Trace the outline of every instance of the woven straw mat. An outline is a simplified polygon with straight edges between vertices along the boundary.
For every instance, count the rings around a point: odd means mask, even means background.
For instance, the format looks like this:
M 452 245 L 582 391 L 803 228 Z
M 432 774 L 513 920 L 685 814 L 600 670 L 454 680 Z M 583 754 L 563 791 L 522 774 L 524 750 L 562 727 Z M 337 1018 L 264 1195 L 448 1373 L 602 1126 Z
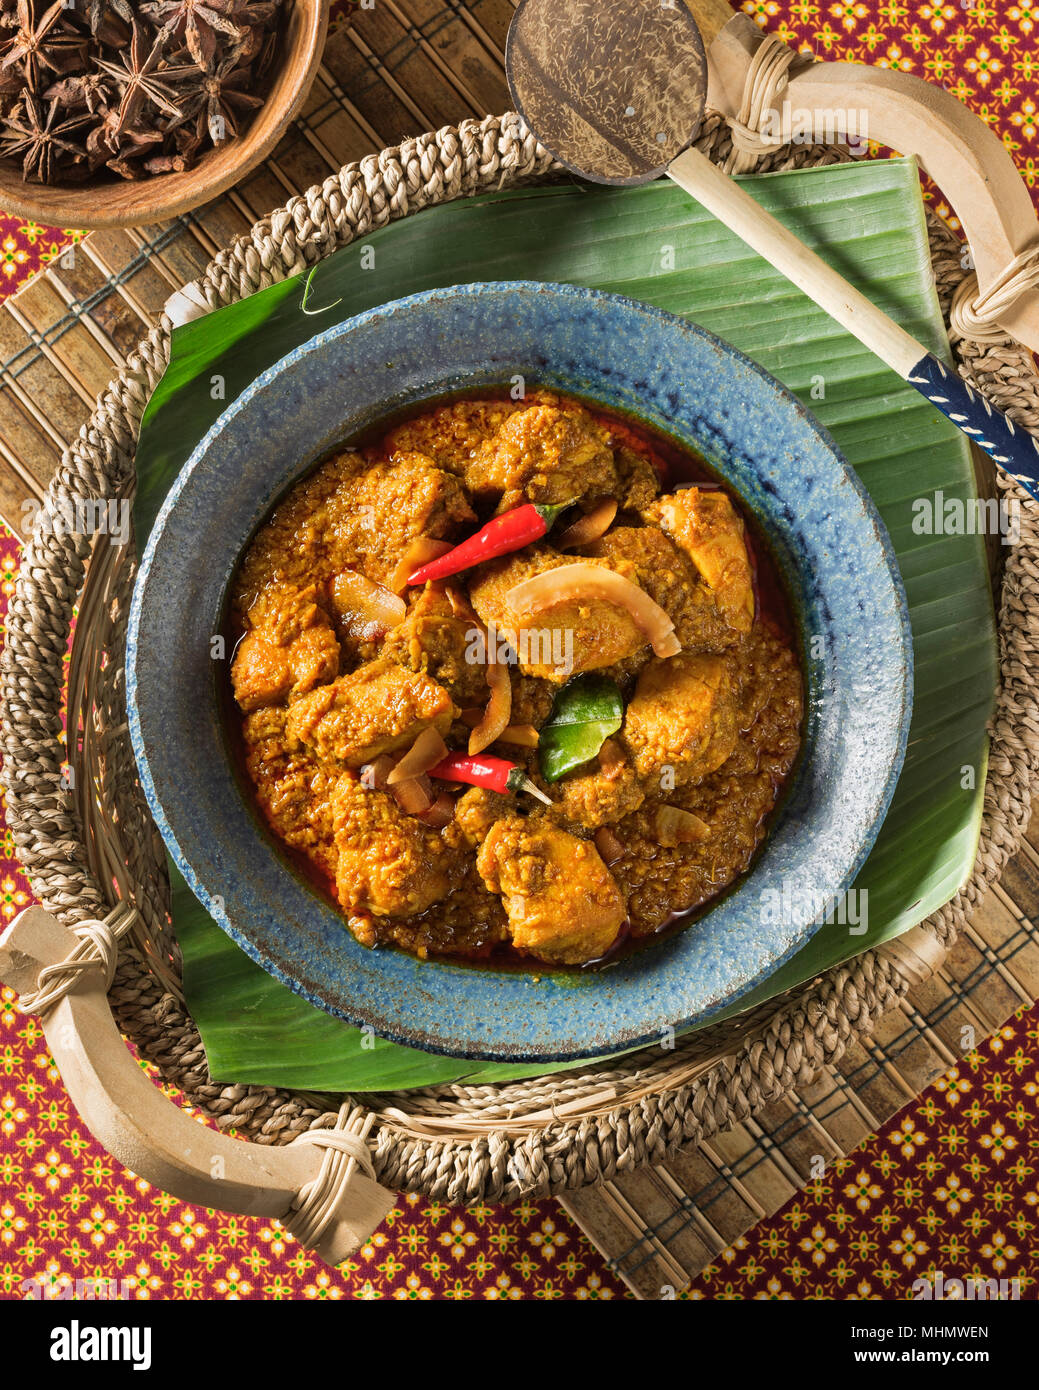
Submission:
M 37 897 L 67 925 L 108 914 L 119 896 L 136 904 L 141 921 L 123 940 L 110 998 L 119 1026 L 168 1082 L 217 1124 L 261 1144 L 284 1144 L 305 1129 L 333 1125 L 344 1098 L 372 1119 L 368 1137 L 380 1183 L 451 1203 L 500 1202 L 570 1189 L 667 1156 L 746 1118 L 840 1057 L 849 1041 L 865 1034 L 952 943 L 976 903 L 1013 853 L 1026 827 L 1039 739 L 1037 696 L 1030 670 L 1039 640 L 1039 512 L 1021 488 L 1001 477 L 998 486 L 1021 502 L 1021 539 L 1007 554 L 1000 613 L 1002 679 L 994 721 L 980 847 L 972 878 L 958 896 L 924 923 L 928 951 L 875 949 L 740 1019 L 712 1026 L 675 1046 L 576 1073 L 498 1086 L 446 1085 L 394 1095 L 331 1097 L 211 1081 L 201 1041 L 179 991 L 180 956 L 168 922 L 168 893 L 162 848 L 140 792 L 126 725 L 123 659 L 125 626 L 136 565 L 134 551 L 37 526 L 24 555 L 9 615 L 2 667 L 3 747 L 9 825 Z M 214 309 L 296 273 L 369 231 L 437 203 L 509 185 L 559 176 L 551 158 L 511 113 L 432 132 L 352 164 L 267 217 L 213 260 L 199 285 Z M 164 316 L 104 395 L 66 455 L 50 487 L 49 503 L 60 508 L 63 498 L 133 496 L 135 439 L 144 407 L 168 360 L 171 324 Z M 956 348 L 965 375 L 1025 427 L 1039 430 L 1039 386 L 1029 354 L 1008 339 L 994 345 L 960 340 Z M 929 222 L 932 258 L 943 314 L 964 274 L 957 239 L 933 216 Z M 756 161 L 758 171 L 837 162 L 849 157 L 839 149 L 788 145 Z M 731 150 L 730 132 L 717 116 L 708 115 L 696 144 L 720 164 Z M 75 777 L 62 776 L 63 661 L 78 601 L 67 684 L 69 755 Z

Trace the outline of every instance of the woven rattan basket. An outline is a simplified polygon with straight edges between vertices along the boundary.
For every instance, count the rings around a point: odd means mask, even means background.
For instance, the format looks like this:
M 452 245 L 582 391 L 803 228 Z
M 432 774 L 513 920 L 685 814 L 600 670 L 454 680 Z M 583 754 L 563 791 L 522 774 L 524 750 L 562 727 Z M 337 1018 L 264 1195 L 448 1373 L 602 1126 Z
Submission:
M 26 549 L 10 611 L 3 663 L 3 744 L 9 821 L 18 851 L 40 901 L 65 925 L 108 922 L 80 932 L 79 960 L 109 960 L 108 1000 L 121 1031 L 193 1107 L 252 1144 L 225 1141 L 242 1154 L 269 1154 L 305 1133 L 328 1147 L 322 1164 L 323 1202 L 339 1180 L 366 1168 L 382 1186 L 456 1203 L 507 1201 L 570 1189 L 664 1157 L 739 1122 L 833 1062 L 918 980 L 932 971 L 1015 849 L 1026 826 L 1039 746 L 1039 714 L 1033 664 L 1037 645 L 1039 560 L 1036 507 L 1016 485 L 999 480 L 1021 500 L 1021 542 L 1008 550 L 999 608 L 1002 679 L 994 722 L 980 847 L 972 879 L 952 902 L 893 944 L 873 950 L 754 1012 L 679 1041 L 673 1051 L 652 1051 L 583 1072 L 499 1086 L 446 1085 L 394 1095 L 333 1097 L 214 1082 L 179 988 L 179 953 L 168 924 L 168 895 L 161 844 L 138 789 L 124 706 L 123 640 L 136 563 L 133 551 L 38 527 Z M 511 114 L 430 133 L 348 167 L 263 220 L 213 261 L 197 287 L 208 306 L 219 307 L 299 271 L 374 228 L 449 199 L 554 176 L 553 162 Z M 103 397 L 50 487 L 50 498 L 132 496 L 135 439 L 144 406 L 167 362 L 171 324 L 164 318 Z M 997 330 L 984 341 L 957 339 L 962 372 L 1025 427 L 1039 429 L 1039 385 L 1030 354 Z M 933 216 L 929 221 L 933 265 L 943 314 L 966 276 L 956 238 Z M 840 161 L 838 149 L 801 146 L 769 151 L 754 166 L 760 171 Z M 40 985 L 22 1004 L 42 1011 L 73 977 L 68 969 L 40 981 L 24 955 L 20 980 Z M 266 1206 L 241 1204 L 241 1193 L 192 1188 L 193 1201 L 277 1215 L 289 1178 Z M 728 126 L 709 114 L 696 144 L 719 163 L 732 153 Z M 149 1161 L 112 1126 L 98 1136 L 131 1166 Z M 355 1221 L 353 1244 L 379 1220 L 378 1202 Z M 59 741 L 67 697 L 70 777 Z M 98 1131 L 103 1096 L 83 1118 Z M 63 665 L 77 603 L 78 611 L 67 674 Z M 178 1163 L 155 1173 L 173 1187 Z M 318 1244 L 320 1219 L 300 1236 Z M 324 1249 L 341 1259 L 351 1242 Z

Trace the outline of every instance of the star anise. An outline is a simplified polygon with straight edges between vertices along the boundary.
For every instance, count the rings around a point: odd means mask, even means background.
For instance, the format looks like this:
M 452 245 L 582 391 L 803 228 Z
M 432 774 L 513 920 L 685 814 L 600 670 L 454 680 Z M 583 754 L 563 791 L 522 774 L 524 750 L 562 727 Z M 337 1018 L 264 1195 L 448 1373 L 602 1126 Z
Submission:
M 120 54 L 121 65 L 99 60 L 97 67 L 121 87 L 122 93 L 114 132 L 116 136 L 135 123 L 143 108 L 150 104 L 169 116 L 179 118 L 183 113 L 174 100 L 175 94 L 170 84 L 195 73 L 193 68 L 165 68 L 156 73 L 163 58 L 163 42 L 160 35 L 149 48 L 145 29 L 135 21 L 129 51 Z
M 21 118 L 9 117 L 7 122 L 8 132 L 0 148 L 0 155 L 7 157 L 22 157 L 25 180 L 52 183 L 59 161 L 69 165 L 83 161 L 84 147 L 66 138 L 89 122 L 89 116 L 77 116 L 55 123 L 61 105 L 56 101 L 50 102 L 45 115 L 43 105 L 32 93 L 26 92 L 24 98 L 24 114 Z M 62 155 L 71 156 L 69 160 L 62 161 Z
M 185 170 L 205 151 L 236 138 L 263 103 L 264 74 L 279 52 L 279 17 L 288 0 L 74 0 L 0 0 L 0 156 L 21 158 L 27 179 L 51 182 L 76 181 L 104 172 L 131 179 Z
M 192 166 L 193 161 L 190 156 L 178 153 L 168 153 L 150 157 L 143 162 L 143 170 L 149 174 L 160 174 L 174 172 L 183 172 Z
M 183 38 L 191 55 L 200 68 L 205 68 L 216 56 L 219 33 L 236 41 L 242 37 L 242 30 L 207 0 L 155 0 L 142 6 L 142 10 L 159 28 L 159 38 L 164 41 Z
M 135 10 L 128 0 L 74 0 L 77 15 L 82 15 L 82 22 L 87 25 L 93 38 L 99 42 L 110 47 L 120 47 L 128 40 L 135 15 Z
M 206 133 L 204 125 L 196 119 L 193 123 L 179 124 L 169 132 L 169 136 L 177 153 L 192 162 L 204 143 Z
M 146 157 L 162 145 L 163 137 L 162 132 L 154 130 L 142 131 L 131 130 L 123 134 L 117 156 L 107 161 L 107 168 L 127 179 L 137 179 L 144 176 Z
M 206 128 L 214 145 L 219 145 L 238 135 L 242 117 L 263 105 L 262 99 L 251 93 L 252 75 L 249 69 L 238 65 L 233 52 L 220 62 L 208 65 L 199 88 L 187 93 L 182 101 L 183 123 L 194 122 L 199 137 Z
M 250 64 L 264 51 L 267 41 L 274 35 L 278 6 L 271 0 L 210 0 L 211 4 L 219 8 L 231 20 L 240 27 L 242 36 L 231 48 L 240 64 Z
M 107 106 L 109 95 L 109 79 L 103 74 L 87 72 L 87 73 L 64 77 L 47 88 L 43 95 L 45 100 L 57 100 L 63 108 L 71 110 L 85 108 L 89 114 L 95 114 Z
M 129 169 L 132 162 L 141 160 L 161 147 L 165 137 L 161 130 L 135 127 L 119 128 L 119 112 L 117 107 L 106 112 L 101 122 L 89 131 L 86 142 L 86 154 L 93 170 L 105 166 L 124 177 L 135 178 L 140 176 L 140 163 Z
M 249 28 L 254 27 L 267 28 L 273 23 L 278 11 L 278 5 L 272 0 L 208 0 L 209 4 L 220 11 L 224 16 L 240 28 Z
M 82 13 L 93 35 L 98 36 L 107 17 L 111 11 L 128 25 L 132 25 L 135 17 L 134 6 L 127 0 L 74 0 L 77 12 Z
M 254 80 L 258 83 L 264 78 L 272 65 L 278 48 L 278 41 L 279 37 L 277 29 L 273 29 L 265 35 L 263 44 L 254 64 Z
M 68 29 L 65 23 L 68 12 L 64 0 L 56 0 L 39 19 L 36 14 L 36 0 L 18 0 L 17 11 L 18 32 L 4 44 L 0 70 L 6 70 L 20 62 L 29 91 L 35 92 L 39 84 L 40 64 L 55 72 L 67 71 L 85 61 L 86 43 L 84 36 Z

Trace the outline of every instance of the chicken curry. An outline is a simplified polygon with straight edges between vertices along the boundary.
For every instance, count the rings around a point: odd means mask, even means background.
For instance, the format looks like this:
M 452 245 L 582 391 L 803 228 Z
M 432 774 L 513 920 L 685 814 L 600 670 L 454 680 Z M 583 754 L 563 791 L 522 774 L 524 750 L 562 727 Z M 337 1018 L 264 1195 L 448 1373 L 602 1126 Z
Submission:
M 643 427 L 556 393 L 455 400 L 399 421 L 373 441 L 334 454 L 291 490 L 254 537 L 232 582 L 232 684 L 245 775 L 269 829 L 331 894 L 356 938 L 368 947 L 391 943 L 417 954 L 573 966 L 602 960 L 626 939 L 646 937 L 706 904 L 749 867 L 798 754 L 804 693 L 789 616 L 767 549 L 754 541 L 739 506 L 696 459 Z

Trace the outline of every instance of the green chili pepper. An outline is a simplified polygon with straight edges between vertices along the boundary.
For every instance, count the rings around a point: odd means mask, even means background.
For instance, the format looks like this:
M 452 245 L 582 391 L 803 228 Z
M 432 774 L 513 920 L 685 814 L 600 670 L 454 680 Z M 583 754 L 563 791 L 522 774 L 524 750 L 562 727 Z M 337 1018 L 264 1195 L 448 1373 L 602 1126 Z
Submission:
M 557 694 L 547 722 L 541 727 L 538 749 L 541 774 L 550 784 L 595 757 L 605 741 L 622 726 L 624 708 L 621 693 L 615 681 L 594 673 L 585 673 L 570 680 Z

